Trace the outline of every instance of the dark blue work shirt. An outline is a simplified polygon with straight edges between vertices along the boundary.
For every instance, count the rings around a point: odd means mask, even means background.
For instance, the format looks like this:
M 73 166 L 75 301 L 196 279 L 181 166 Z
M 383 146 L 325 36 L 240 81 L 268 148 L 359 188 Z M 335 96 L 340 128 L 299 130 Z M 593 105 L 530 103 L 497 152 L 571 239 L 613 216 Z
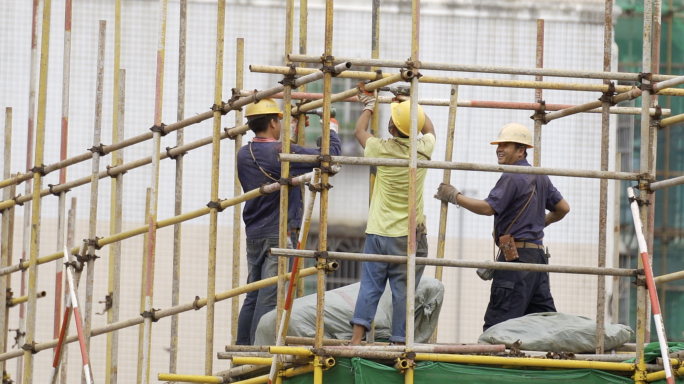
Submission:
M 563 198 L 559 191 L 552 184 L 548 176 L 544 175 L 537 175 L 510 173 L 503 173 L 496 185 L 485 200 L 496 212 L 494 220 L 495 230 L 495 240 L 498 244 L 498 238 L 504 235 L 506 230 L 521 211 L 529 199 L 536 183 L 536 191 L 525 211 L 520 215 L 508 232 L 517 241 L 523 240 L 534 241 L 540 245 L 544 235 L 546 210 L 555 211 L 555 205 Z M 519 166 L 530 166 L 526 159 L 521 159 L 513 165 Z
M 246 228 L 246 236 L 249 240 L 253 238 L 278 236 L 280 198 L 279 193 L 271 193 L 246 201 L 243 212 L 243 218 Z M 262 172 L 254 161 L 250 153 L 249 143 L 239 150 L 237 159 L 238 176 L 244 192 L 259 188 L 263 184 L 269 184 L 275 182 Z M 254 157 L 258 163 L 273 179 L 278 180 L 281 176 L 281 164 L 278 157 L 282 150 L 282 143 L 277 141 L 260 142 L 251 142 Z M 289 194 L 288 229 L 300 228 L 303 214 L 303 205 L 300 187 L 291 188 Z M 321 164 L 313 163 L 300 163 L 290 162 L 290 172 L 291 178 L 311 171 Z M 331 130 L 330 155 L 335 156 L 341 154 L 341 143 L 338 134 Z M 292 144 L 290 153 L 308 155 L 320 155 L 320 149 L 310 149 Z

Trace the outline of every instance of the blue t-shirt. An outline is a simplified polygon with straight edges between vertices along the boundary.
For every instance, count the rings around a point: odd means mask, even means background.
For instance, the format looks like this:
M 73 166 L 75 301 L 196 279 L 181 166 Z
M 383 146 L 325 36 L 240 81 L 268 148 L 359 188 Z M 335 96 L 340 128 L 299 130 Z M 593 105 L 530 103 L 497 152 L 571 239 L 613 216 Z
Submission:
M 280 193 L 271 193 L 246 201 L 243 212 L 243 219 L 246 229 L 246 237 L 250 239 L 254 238 L 278 236 Z M 244 192 L 259 188 L 263 184 L 269 184 L 275 182 L 262 172 L 254 161 L 250 153 L 249 143 L 239 150 L 237 160 L 238 176 Z M 277 157 L 282 151 L 282 143 L 277 141 L 270 141 L 266 142 L 251 142 L 254 157 L 258 163 L 273 179 L 278 180 L 281 176 L 281 164 Z M 288 229 L 300 228 L 303 214 L 303 205 L 300 187 L 290 188 L 288 211 Z M 321 165 L 316 163 L 300 163 L 290 162 L 290 172 L 291 178 L 311 171 Z M 335 156 L 341 154 L 341 143 L 338 134 L 331 130 L 330 155 Z M 308 155 L 320 155 L 320 149 L 308 149 L 292 143 L 290 153 Z
M 536 183 L 536 191 L 525 211 L 520 215 L 507 234 L 512 235 L 516 241 L 527 240 L 541 244 L 544 234 L 546 210 L 555 212 L 555 205 L 563 198 L 559 191 L 552 184 L 548 176 L 544 175 L 537 175 L 510 173 L 503 173 L 496 185 L 485 200 L 495 211 L 495 240 L 498 244 L 498 238 L 504 235 L 506 230 L 521 211 L 529 199 Z M 530 166 L 526 159 L 522 159 L 514 164 L 520 166 Z

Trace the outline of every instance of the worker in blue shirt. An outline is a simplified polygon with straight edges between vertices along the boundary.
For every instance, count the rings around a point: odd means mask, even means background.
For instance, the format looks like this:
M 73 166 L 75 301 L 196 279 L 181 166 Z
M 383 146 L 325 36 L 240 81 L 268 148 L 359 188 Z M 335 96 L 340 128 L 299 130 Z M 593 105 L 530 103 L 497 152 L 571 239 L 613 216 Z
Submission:
M 245 111 L 249 127 L 255 134 L 255 138 L 239 150 L 237 157 L 238 176 L 244 192 L 260 188 L 261 185 L 276 182 L 281 178 L 281 164 L 278 157 L 282 150 L 282 144 L 280 140 L 282 112 L 274 100 L 267 98 L 246 106 Z M 279 247 L 279 194 L 271 193 L 247 201 L 244 206 L 243 215 L 246 231 L 246 248 L 248 264 L 247 284 L 278 275 L 278 257 L 270 255 L 270 248 Z M 239 315 L 236 345 L 250 345 L 254 343 L 256 330 L 262 316 L 276 307 L 277 301 L 277 286 L 271 286 L 247 293 Z M 288 248 L 297 243 L 297 234 L 301 224 L 303 213 L 303 204 L 300 188 L 291 188 L 289 194 L 288 227 Z M 291 162 L 290 167 L 290 175 L 297 176 L 311 171 L 320 165 L 313 163 L 299 163 Z M 331 124 L 330 143 L 330 155 L 339 155 L 341 151 L 341 144 L 335 124 Z M 320 149 L 308 149 L 292 143 L 290 153 L 308 155 L 320 155 Z M 290 127 L 296 127 L 298 121 L 294 118 Z
M 477 214 L 489 216 L 494 215 L 494 240 L 501 249 L 496 261 L 503 262 L 518 262 L 536 264 L 548 264 L 548 258 L 543 246 L 544 228 L 549 225 L 562 219 L 571 210 L 568 204 L 546 175 L 537 175 L 510 173 L 504 172 L 486 199 L 480 200 L 465 196 L 453 186 L 441 183 L 435 198 L 455 204 Z M 533 313 L 548 312 L 556 312 L 549 284 L 548 273 L 518 271 L 494 270 L 489 304 L 484 319 L 484 330 L 504 321 Z M 533 148 L 531 131 L 523 124 L 511 123 L 501 128 L 499 138 L 490 144 L 497 145 L 496 153 L 499 164 L 522 166 L 530 166 L 527 160 L 527 148 Z M 506 248 L 502 242 L 507 240 L 516 246 Z M 510 252 L 511 248 L 517 250 L 517 254 Z M 504 247 L 510 255 L 504 255 Z

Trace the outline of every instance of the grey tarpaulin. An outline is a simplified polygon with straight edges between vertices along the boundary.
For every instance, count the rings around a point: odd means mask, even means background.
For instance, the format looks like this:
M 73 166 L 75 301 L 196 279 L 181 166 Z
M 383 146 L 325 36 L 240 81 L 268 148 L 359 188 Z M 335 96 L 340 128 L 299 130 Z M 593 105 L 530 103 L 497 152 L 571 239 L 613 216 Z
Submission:
M 506 321 L 491 327 L 479 337 L 478 343 L 503 344 L 509 347 L 518 340 L 522 341 L 521 349 L 536 351 L 548 351 L 580 353 L 591 353 L 595 352 L 596 332 L 596 320 L 584 317 L 560 313 L 549 312 L 532 314 Z M 605 349 L 609 351 L 629 341 L 633 332 L 629 326 L 618 324 L 605 324 Z
M 351 339 L 352 327 L 349 322 L 352 317 L 359 290 L 360 283 L 356 283 L 326 292 L 325 297 L 325 338 L 340 339 Z M 427 276 L 423 276 L 416 292 L 415 305 L 415 342 L 427 342 L 436 327 L 444 296 L 444 288 L 442 282 Z M 315 337 L 316 295 L 312 294 L 295 300 L 289 325 L 288 336 L 309 337 Z M 376 339 L 390 339 L 391 330 L 392 297 L 388 284 L 379 303 L 375 319 Z M 276 310 L 264 315 L 261 319 L 256 332 L 255 345 L 275 345 L 275 326 Z

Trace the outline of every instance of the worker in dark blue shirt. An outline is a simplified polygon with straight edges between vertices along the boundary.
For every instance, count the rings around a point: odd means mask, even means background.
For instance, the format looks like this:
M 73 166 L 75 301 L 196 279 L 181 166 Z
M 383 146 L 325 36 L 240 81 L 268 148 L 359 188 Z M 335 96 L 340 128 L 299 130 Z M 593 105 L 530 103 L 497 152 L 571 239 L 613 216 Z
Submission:
M 511 173 L 503 173 L 501 177 L 486 199 L 480 200 L 465 196 L 453 186 L 442 183 L 434 197 L 463 207 L 474 213 L 489 216 L 494 215 L 494 239 L 498 246 L 503 247 L 501 243 L 509 234 L 512 238 L 508 244 L 513 243 L 517 251 L 517 255 L 509 256 L 509 262 L 517 262 L 539 264 L 548 264 L 547 254 L 544 250 L 543 241 L 545 227 L 562 219 L 570 210 L 569 205 L 551 182 L 548 176 Z M 494 270 L 489 304 L 485 316 L 484 330 L 504 321 L 533 313 L 548 312 L 556 312 L 549 284 L 548 273 Z M 522 166 L 530 166 L 526 159 L 527 155 L 527 148 L 533 148 L 531 134 L 528 128 L 522 124 L 512 123 L 502 127 L 498 139 L 490 144 L 497 145 L 496 153 L 499 164 Z M 502 249 L 496 261 L 506 262 L 506 257 Z
M 256 136 L 253 140 L 239 150 L 237 157 L 238 176 L 244 192 L 278 181 L 281 177 L 281 164 L 278 157 L 282 150 L 282 145 L 280 141 L 282 112 L 275 101 L 271 99 L 264 99 L 246 107 L 245 113 L 250 128 Z M 243 218 L 246 229 L 246 248 L 248 264 L 247 284 L 278 275 L 278 257 L 270 255 L 270 248 L 279 247 L 279 194 L 272 193 L 260 196 L 246 202 L 243 211 Z M 256 330 L 262 316 L 276 307 L 277 301 L 277 286 L 271 286 L 247 293 L 239 315 L 236 345 L 250 345 L 254 343 Z M 288 226 L 288 248 L 297 243 L 297 234 L 301 224 L 303 212 L 301 188 L 291 188 L 289 195 Z M 331 123 L 330 154 L 334 156 L 341 154 L 341 144 L 337 131 L 337 126 Z M 290 164 L 290 175 L 297 176 L 311 171 L 319 165 L 314 163 L 294 163 Z M 308 149 L 292 143 L 290 153 L 309 155 L 320 155 L 320 149 Z M 295 127 L 297 122 L 295 118 L 291 124 Z

